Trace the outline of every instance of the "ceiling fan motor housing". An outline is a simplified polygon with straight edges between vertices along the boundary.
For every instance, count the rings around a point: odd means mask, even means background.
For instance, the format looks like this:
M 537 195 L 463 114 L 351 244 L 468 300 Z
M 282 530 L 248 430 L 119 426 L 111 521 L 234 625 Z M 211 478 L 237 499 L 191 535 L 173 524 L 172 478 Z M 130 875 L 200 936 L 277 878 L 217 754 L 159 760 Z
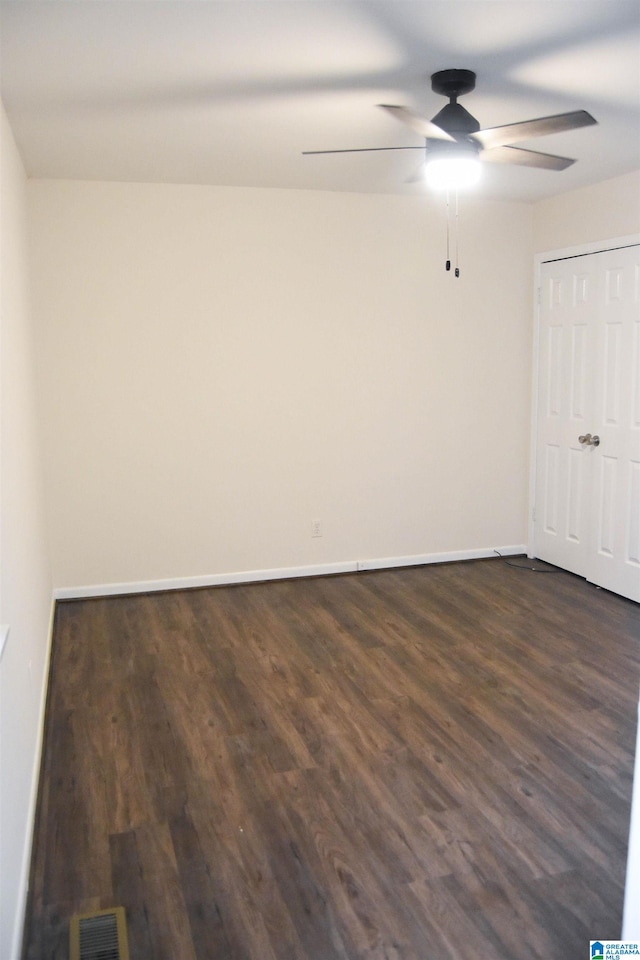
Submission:
M 465 158 L 470 160 L 478 158 L 482 150 L 481 145 L 471 139 L 462 138 L 455 141 L 448 141 L 431 139 L 427 139 L 426 148 L 426 155 L 429 160 L 439 158 L 444 159 L 461 159 Z
M 443 107 L 436 116 L 432 118 L 432 122 L 455 138 L 467 136 L 480 130 L 480 124 L 464 107 L 456 102 L 451 102 Z

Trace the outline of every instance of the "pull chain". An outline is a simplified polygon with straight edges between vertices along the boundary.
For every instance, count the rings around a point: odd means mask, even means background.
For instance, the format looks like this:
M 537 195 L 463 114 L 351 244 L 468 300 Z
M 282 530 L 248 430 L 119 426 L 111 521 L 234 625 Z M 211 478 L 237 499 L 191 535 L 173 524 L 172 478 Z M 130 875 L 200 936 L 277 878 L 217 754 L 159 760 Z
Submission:
M 456 187 L 455 196 L 455 258 L 456 262 L 455 271 L 455 277 L 458 278 L 460 274 L 458 263 L 459 234 L 458 211 L 458 191 Z
M 450 204 L 449 191 L 447 187 L 446 194 L 446 206 L 447 228 L 446 268 L 445 266 L 446 271 L 450 271 L 451 267 L 450 254 Z
M 450 255 L 451 237 L 451 221 L 452 219 L 449 188 L 446 189 L 446 219 L 447 223 L 446 230 L 446 261 L 445 268 L 447 272 L 451 270 L 451 259 Z M 458 191 L 456 187 L 455 192 L 455 204 L 453 230 L 453 238 L 455 250 L 455 267 L 454 274 L 456 278 L 460 276 L 460 272 L 458 263 L 459 245 Z

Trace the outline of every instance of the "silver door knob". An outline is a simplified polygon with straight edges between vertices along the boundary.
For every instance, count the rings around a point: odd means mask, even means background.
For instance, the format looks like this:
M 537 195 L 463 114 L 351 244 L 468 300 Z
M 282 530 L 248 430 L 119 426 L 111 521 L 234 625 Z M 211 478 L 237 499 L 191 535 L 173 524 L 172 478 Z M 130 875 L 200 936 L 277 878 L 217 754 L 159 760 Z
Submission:
M 597 447 L 600 443 L 600 439 L 598 435 L 591 435 L 589 432 L 588 434 L 579 436 L 578 439 L 579 443 L 585 445 L 591 445 Z

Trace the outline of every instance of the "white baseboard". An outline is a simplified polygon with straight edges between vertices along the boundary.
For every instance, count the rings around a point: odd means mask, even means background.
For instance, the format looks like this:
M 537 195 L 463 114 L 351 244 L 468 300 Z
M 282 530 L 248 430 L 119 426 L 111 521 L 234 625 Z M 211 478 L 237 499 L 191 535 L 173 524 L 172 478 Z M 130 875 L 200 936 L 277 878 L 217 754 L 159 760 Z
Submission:
M 54 599 L 59 600 L 82 599 L 163 591 L 309 577 L 407 566 L 420 565 L 495 557 L 497 552 L 504 556 L 525 554 L 527 550 L 526 544 L 505 546 L 427 554 L 360 560 L 352 560 L 306 566 L 264 569 L 145 581 L 112 583 L 72 587 L 59 587 L 54 590 Z
M 36 817 L 41 765 L 44 746 L 44 738 L 50 664 L 52 652 L 55 609 L 55 595 L 52 600 L 48 631 L 47 650 L 43 670 L 40 698 L 38 735 L 32 772 L 27 823 L 30 831 L 26 837 L 20 876 L 18 900 L 16 906 L 16 915 L 11 952 L 12 960 L 18 960 L 22 955 L 22 943 L 29 885 L 29 881 Z
M 406 566 L 435 564 L 495 557 L 498 553 L 503 556 L 512 556 L 526 553 L 526 545 L 512 545 L 496 548 L 486 548 L 396 557 L 356 561 L 358 571 L 383 569 Z

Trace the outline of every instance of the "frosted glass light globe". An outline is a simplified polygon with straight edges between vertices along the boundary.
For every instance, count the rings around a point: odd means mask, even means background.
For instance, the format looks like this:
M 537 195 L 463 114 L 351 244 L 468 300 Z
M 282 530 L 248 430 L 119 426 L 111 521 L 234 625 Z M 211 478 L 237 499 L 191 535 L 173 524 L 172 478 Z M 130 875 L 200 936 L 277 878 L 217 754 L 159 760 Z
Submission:
M 480 162 L 476 156 L 448 157 L 444 156 L 426 160 L 425 169 L 425 178 L 429 186 L 439 190 L 454 189 L 466 189 L 474 186 L 479 182 L 481 171 Z

